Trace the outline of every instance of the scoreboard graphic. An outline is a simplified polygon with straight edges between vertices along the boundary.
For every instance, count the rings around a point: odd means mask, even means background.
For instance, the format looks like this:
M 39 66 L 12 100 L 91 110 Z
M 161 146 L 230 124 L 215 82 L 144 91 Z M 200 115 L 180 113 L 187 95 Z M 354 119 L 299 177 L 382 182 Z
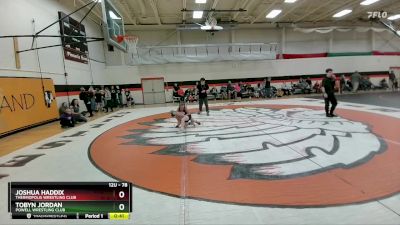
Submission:
M 59 182 L 55 183 L 47 182 L 9 182 L 9 195 L 8 210 L 13 219 L 100 219 L 123 220 L 129 219 L 132 209 L 131 183 L 121 182 Z

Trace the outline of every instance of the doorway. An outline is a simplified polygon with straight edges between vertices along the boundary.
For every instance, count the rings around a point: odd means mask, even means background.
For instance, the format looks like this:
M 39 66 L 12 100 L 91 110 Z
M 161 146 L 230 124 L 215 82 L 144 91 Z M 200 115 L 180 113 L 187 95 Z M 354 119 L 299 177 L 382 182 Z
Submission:
M 144 104 L 159 104 L 164 103 L 166 102 L 164 84 L 164 78 L 160 77 L 162 78 L 142 78 L 141 83 L 142 81 L 143 99 Z

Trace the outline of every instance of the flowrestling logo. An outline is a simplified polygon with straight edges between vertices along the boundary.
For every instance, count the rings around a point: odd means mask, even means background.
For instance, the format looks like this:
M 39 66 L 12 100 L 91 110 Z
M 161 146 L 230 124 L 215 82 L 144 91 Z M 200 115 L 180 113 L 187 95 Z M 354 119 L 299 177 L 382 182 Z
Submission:
M 383 19 L 387 18 L 388 14 L 386 11 L 370 11 L 372 12 L 367 12 L 368 16 L 368 19 L 374 19 L 378 18 L 379 19 Z
M 354 110 L 338 109 L 339 118 L 326 118 L 322 107 L 277 105 L 229 105 L 211 110 L 210 116 L 193 114 L 193 117 L 201 122 L 200 126 L 190 126 L 184 130 L 175 129 L 176 120 L 166 113 L 140 118 L 118 126 L 99 136 L 92 144 L 90 150 L 91 160 L 97 167 L 115 178 L 131 182 L 138 187 L 175 196 L 228 203 L 282 207 L 320 207 L 365 202 L 393 195 L 400 190 L 400 172 L 396 159 L 400 158 L 399 146 L 400 121 L 395 118 Z

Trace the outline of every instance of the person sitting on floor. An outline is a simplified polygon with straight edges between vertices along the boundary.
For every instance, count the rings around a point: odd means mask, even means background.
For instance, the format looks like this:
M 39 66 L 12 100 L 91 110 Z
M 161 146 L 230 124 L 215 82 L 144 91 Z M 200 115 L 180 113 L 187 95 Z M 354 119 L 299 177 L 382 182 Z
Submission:
M 129 89 L 126 89 L 125 92 L 125 96 L 127 101 L 127 105 L 128 107 L 133 106 L 134 106 L 135 103 L 131 92 Z
M 71 107 L 72 111 L 72 116 L 73 116 L 75 121 L 78 122 L 87 122 L 87 118 L 80 113 L 80 108 L 79 104 L 78 99 L 73 99 L 71 103 L 70 109 Z
M 235 84 L 234 85 L 234 92 L 235 90 L 234 95 L 234 99 L 240 99 L 242 98 L 242 94 L 240 85 L 237 83 Z
M 321 90 L 321 86 L 320 82 L 316 81 L 318 82 L 315 82 L 313 86 L 313 91 L 314 89 L 315 93 L 321 93 L 322 91 Z
M 364 91 L 373 89 L 373 85 L 369 78 L 370 77 L 362 77 L 360 81 L 360 86 L 359 86 L 361 90 L 365 90 Z
M 59 115 L 61 116 L 65 111 L 65 110 L 69 108 L 66 102 L 63 102 L 60 107 L 59 110 Z
M 388 89 L 389 87 L 389 86 L 385 78 L 383 78 L 380 82 L 380 88 L 384 89 Z
M 231 82 L 232 81 L 228 81 L 228 83 L 226 87 L 227 93 L 227 95 L 228 99 L 232 99 L 234 95 L 235 92 L 234 87 Z
M 282 87 L 281 85 L 281 89 L 284 93 L 284 95 L 292 95 L 293 91 L 293 88 L 291 83 L 289 83 L 283 82 Z
M 190 88 L 186 90 L 185 94 L 187 101 L 192 102 L 193 102 L 197 101 L 196 90 L 196 88 L 194 87 L 192 88 L 190 90 Z
M 261 84 L 259 82 L 256 87 L 254 89 L 253 95 L 255 98 L 259 98 L 260 97 L 261 87 L 260 88 Z
M 212 87 L 210 91 L 210 94 L 213 95 L 214 99 L 217 99 L 218 93 L 218 89 L 217 91 L 216 87 Z
M 75 125 L 75 121 L 73 116 L 72 113 L 71 109 L 68 109 L 68 108 L 61 114 L 60 119 L 60 124 L 62 128 L 70 127 L 74 127 Z
M 228 98 L 228 94 L 227 87 L 223 86 L 220 88 L 220 91 L 221 99 L 226 100 Z

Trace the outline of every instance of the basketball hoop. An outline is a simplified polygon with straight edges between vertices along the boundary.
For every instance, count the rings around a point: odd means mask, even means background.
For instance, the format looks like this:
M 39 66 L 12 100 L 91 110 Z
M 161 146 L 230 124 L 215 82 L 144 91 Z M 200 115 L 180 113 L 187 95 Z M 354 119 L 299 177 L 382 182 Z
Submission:
M 122 36 L 124 35 L 120 35 L 116 37 L 119 44 L 120 43 L 125 42 L 128 48 L 127 50 L 132 53 L 136 51 L 136 47 L 139 39 L 139 37 L 134 35 L 128 35 Z

